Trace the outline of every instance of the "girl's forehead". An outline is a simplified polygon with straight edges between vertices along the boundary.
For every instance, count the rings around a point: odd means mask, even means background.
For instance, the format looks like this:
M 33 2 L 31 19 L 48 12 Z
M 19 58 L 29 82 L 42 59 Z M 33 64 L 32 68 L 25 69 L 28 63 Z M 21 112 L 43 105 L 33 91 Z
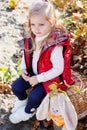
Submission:
M 30 17 L 30 21 L 35 20 L 46 20 L 46 16 L 43 14 L 39 14 L 41 15 L 33 15 Z

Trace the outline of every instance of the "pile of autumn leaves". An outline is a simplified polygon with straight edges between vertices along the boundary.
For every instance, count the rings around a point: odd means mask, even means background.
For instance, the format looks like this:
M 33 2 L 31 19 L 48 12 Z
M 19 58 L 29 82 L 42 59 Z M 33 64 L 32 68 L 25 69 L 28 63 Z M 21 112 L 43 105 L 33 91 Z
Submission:
M 77 71 L 86 76 L 87 76 L 87 1 L 85 0 L 59 0 L 61 1 L 57 0 L 50 0 L 55 6 L 59 10 L 62 12 L 62 17 L 64 21 L 66 27 L 70 33 L 71 35 L 71 66 L 73 70 Z

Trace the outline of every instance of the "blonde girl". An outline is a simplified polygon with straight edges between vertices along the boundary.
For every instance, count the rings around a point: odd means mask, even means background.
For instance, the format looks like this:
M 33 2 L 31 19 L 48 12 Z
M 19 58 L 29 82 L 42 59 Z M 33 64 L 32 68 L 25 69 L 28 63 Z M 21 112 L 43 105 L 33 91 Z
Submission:
M 60 83 L 60 80 L 59 75 L 61 75 L 63 71 L 64 67 L 63 51 L 63 47 L 58 45 L 61 43 L 67 43 L 69 38 L 67 33 L 64 27 L 61 25 L 57 16 L 57 13 L 53 5 L 48 2 L 40 1 L 35 1 L 29 8 L 28 28 L 29 34 L 29 40 L 31 40 L 32 46 L 33 47 L 29 50 L 29 54 L 31 57 L 30 61 L 29 59 L 30 67 L 31 68 L 27 68 L 26 64 L 25 55 L 25 50 L 22 58 L 21 69 L 21 77 L 18 78 L 12 85 L 12 90 L 14 94 L 16 97 L 16 101 L 14 107 L 11 112 L 13 113 L 9 116 L 10 121 L 15 124 L 19 123 L 19 122 L 28 120 L 34 115 L 36 110 L 39 106 L 43 99 L 46 95 L 46 93 L 48 93 L 51 91 L 49 87 L 50 84 L 54 82 Z M 32 88 L 32 89 L 29 94 L 25 93 L 28 88 Z

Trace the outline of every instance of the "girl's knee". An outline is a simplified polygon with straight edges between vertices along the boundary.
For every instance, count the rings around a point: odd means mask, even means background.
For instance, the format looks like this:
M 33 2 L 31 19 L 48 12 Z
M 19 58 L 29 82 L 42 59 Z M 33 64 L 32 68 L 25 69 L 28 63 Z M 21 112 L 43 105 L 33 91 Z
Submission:
M 21 90 L 21 85 L 20 78 L 16 80 L 15 80 L 12 85 L 12 91 L 15 92 L 20 92 Z
M 30 92 L 28 96 L 28 101 L 33 103 L 37 104 L 41 103 L 42 99 L 46 96 L 45 95 L 44 96 L 42 92 L 42 94 L 38 94 L 36 93 Z
M 17 90 L 18 86 L 15 82 L 16 82 L 16 81 L 12 84 L 12 91 L 15 92 L 19 90 Z
M 13 93 L 17 92 L 20 93 L 26 92 L 24 91 L 28 88 L 29 84 L 21 77 L 20 76 L 17 80 L 16 79 L 12 85 L 12 89 Z

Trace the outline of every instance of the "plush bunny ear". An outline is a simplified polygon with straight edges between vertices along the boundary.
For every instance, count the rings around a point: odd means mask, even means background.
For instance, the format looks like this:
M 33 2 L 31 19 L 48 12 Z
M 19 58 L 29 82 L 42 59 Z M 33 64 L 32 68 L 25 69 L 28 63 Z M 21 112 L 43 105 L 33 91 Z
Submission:
M 49 107 L 49 94 L 47 94 L 45 98 L 43 100 L 39 107 L 37 109 L 36 116 L 37 120 L 42 120 L 47 119 L 48 115 Z
M 68 96 L 63 94 L 59 94 L 61 95 L 58 95 L 58 99 L 59 105 L 61 112 L 61 113 L 64 118 L 64 120 L 66 125 L 66 129 L 62 129 L 65 130 L 75 130 L 77 126 L 78 121 L 77 114 L 73 105 L 70 100 Z
M 50 97 L 50 112 L 54 115 L 56 116 L 61 115 L 60 109 L 59 108 L 58 99 L 57 95 L 52 96 L 54 97 Z

